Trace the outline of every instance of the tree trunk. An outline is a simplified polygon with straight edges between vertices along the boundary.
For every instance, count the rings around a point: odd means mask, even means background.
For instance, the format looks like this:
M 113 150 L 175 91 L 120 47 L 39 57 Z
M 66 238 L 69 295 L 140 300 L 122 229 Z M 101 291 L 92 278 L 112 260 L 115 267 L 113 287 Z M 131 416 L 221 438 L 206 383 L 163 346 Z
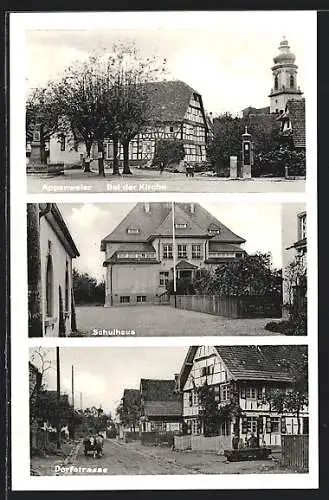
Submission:
M 41 283 L 41 265 L 40 242 L 39 204 L 29 204 L 27 206 L 27 244 L 28 266 L 28 310 L 29 320 L 28 328 L 30 337 L 43 337 L 42 307 L 42 297 L 41 292 L 42 288 Z
M 88 142 L 86 142 L 86 148 L 87 160 L 89 159 L 89 161 L 84 161 L 84 172 L 91 172 L 90 167 L 90 155 L 92 143 Z
M 98 170 L 99 176 L 101 176 L 105 177 L 104 164 L 104 145 L 103 140 L 99 140 L 98 143 Z
M 123 148 L 123 153 L 124 157 L 123 164 L 123 174 L 132 174 L 129 167 L 129 142 L 130 141 L 126 140 L 122 142 Z
M 299 408 L 296 413 L 297 421 L 297 434 L 300 435 L 301 433 L 301 428 L 300 417 L 300 413 Z
M 115 135 L 112 139 L 113 143 L 113 175 L 120 175 L 118 160 L 119 152 L 119 146 L 118 139 Z

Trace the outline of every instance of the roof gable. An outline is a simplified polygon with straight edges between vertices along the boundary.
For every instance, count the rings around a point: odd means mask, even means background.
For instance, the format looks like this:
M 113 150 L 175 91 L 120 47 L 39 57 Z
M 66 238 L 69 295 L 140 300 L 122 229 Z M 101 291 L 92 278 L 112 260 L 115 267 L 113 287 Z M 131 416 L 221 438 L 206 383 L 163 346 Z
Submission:
M 279 346 L 265 346 L 270 349 L 263 349 L 263 346 L 214 346 L 223 364 L 234 380 L 260 380 L 264 381 L 293 382 L 293 377 L 291 373 L 280 361 L 282 353 Z M 198 346 L 191 346 L 188 351 L 182 367 L 179 379 L 181 389 L 183 388 L 193 365 L 194 359 L 197 352 Z
M 148 82 L 144 84 L 150 101 L 150 120 L 156 122 L 168 122 L 183 121 L 185 115 L 189 105 L 193 93 L 197 93 L 187 84 L 178 80 L 176 81 Z

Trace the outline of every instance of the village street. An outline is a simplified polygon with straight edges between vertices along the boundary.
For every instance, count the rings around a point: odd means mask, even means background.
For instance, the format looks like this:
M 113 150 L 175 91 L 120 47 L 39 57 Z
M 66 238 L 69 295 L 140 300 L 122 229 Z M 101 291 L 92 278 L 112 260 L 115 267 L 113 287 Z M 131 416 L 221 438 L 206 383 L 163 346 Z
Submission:
M 96 192 L 120 193 L 129 192 L 133 193 L 144 192 L 154 193 L 175 192 L 227 192 L 231 193 L 260 192 L 303 192 L 305 188 L 305 180 L 289 180 L 277 178 L 232 179 L 213 176 L 205 176 L 197 172 L 193 178 L 188 178 L 182 173 L 173 173 L 165 171 L 161 174 L 157 171 L 151 170 L 143 170 L 131 167 L 132 175 L 113 177 L 110 170 L 105 169 L 106 177 L 99 177 L 96 172 L 84 173 L 81 169 L 65 170 L 64 175 L 54 176 L 53 177 L 35 174 L 27 176 L 27 183 L 28 193 L 64 193 L 81 192 L 85 193 Z
M 142 446 L 139 442 L 125 443 L 113 439 L 104 441 L 103 455 L 101 458 L 85 457 L 82 441 L 76 448 L 76 452 L 71 459 L 59 467 L 58 463 L 47 463 L 44 458 L 44 466 L 39 465 L 39 475 L 89 475 L 83 468 L 95 468 L 102 469 L 102 474 L 115 475 L 186 474 L 230 474 L 253 473 L 283 473 L 288 471 L 282 469 L 279 463 L 280 451 L 272 453 L 273 459 L 255 461 L 227 462 L 225 456 L 208 452 L 174 451 L 167 447 Z M 100 476 L 101 472 L 89 472 Z
M 136 336 L 203 336 L 250 335 L 276 335 L 278 334 L 264 329 L 265 325 L 272 320 L 267 318 L 243 319 L 232 319 L 221 316 L 174 308 L 168 305 L 145 305 L 141 306 L 122 306 L 107 308 L 95 306 L 85 306 L 76 308 L 78 330 L 81 335 L 110 336 L 121 335 L 113 333 L 114 329 L 130 331 L 134 331 Z M 105 328 L 109 333 L 103 332 Z

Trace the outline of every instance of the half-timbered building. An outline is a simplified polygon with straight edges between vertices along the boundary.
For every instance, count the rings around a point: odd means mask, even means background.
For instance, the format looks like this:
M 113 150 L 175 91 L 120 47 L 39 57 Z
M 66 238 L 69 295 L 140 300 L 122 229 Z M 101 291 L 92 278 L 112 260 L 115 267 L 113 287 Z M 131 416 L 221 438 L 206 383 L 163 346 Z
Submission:
M 147 125 L 143 129 L 129 144 L 129 157 L 131 166 L 149 163 L 153 160 L 157 141 L 161 139 L 178 140 L 183 143 L 185 151 L 185 160 L 192 164 L 200 164 L 206 161 L 206 146 L 208 134 L 211 128 L 211 119 L 206 113 L 204 108 L 201 94 L 182 81 L 162 81 L 145 83 L 149 100 L 149 109 Z M 67 164 L 79 163 L 81 155 L 85 155 L 85 147 L 83 143 L 74 139 L 70 134 L 66 137 L 61 133 L 51 135 L 49 142 L 49 163 L 63 162 Z M 113 159 L 113 143 L 108 138 L 105 142 L 105 159 L 110 163 Z M 92 146 L 91 156 L 93 160 L 98 158 L 97 143 Z M 123 149 L 122 146 L 119 150 L 119 161 L 123 160 Z
M 245 253 L 242 247 L 246 240 L 235 234 L 200 205 L 193 203 L 175 203 L 173 222 L 172 203 L 138 203 L 108 236 L 101 241 L 101 251 L 105 253 L 104 265 L 106 269 L 105 288 L 105 306 L 127 305 L 131 304 L 158 303 L 165 294 L 168 281 L 174 278 L 174 256 L 176 278 L 193 281 L 199 269 L 225 264 L 244 257 Z M 173 242 L 173 232 L 175 232 L 175 237 Z
M 296 415 L 292 413 L 282 414 L 272 409 L 267 397 L 270 389 L 290 390 L 296 373 L 296 360 L 305 355 L 305 346 L 249 346 L 193 346 L 189 348 L 179 376 L 179 385 L 183 395 L 183 418 L 189 434 L 203 434 L 204 431 L 200 417 L 200 409 L 199 390 L 206 382 L 221 413 L 217 421 L 217 435 L 229 436 L 238 433 L 243 443 L 253 432 L 257 437 L 260 445 L 281 445 L 281 434 L 297 434 L 299 428 L 303 434 L 308 434 L 308 409 L 303 407 L 299 415 L 299 423 Z

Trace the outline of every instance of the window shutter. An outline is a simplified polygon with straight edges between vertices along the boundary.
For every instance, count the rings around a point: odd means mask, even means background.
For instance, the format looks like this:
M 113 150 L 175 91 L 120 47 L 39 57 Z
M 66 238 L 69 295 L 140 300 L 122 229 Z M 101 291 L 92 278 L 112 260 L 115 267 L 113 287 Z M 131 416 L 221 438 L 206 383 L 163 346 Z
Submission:
M 247 434 L 248 430 L 248 424 L 247 417 L 242 417 L 242 432 L 243 434 Z
M 257 391 L 257 398 L 260 402 L 263 398 L 263 393 L 262 388 L 258 388 Z
M 242 399 L 246 399 L 246 389 L 245 387 L 241 387 L 241 397 Z
M 257 420 L 257 429 L 259 434 L 263 434 L 264 429 L 263 428 L 263 416 L 259 416 Z
M 281 417 L 281 433 L 284 434 L 287 432 L 286 425 L 286 417 Z
M 266 416 L 266 433 L 271 433 L 271 420 L 270 416 Z

